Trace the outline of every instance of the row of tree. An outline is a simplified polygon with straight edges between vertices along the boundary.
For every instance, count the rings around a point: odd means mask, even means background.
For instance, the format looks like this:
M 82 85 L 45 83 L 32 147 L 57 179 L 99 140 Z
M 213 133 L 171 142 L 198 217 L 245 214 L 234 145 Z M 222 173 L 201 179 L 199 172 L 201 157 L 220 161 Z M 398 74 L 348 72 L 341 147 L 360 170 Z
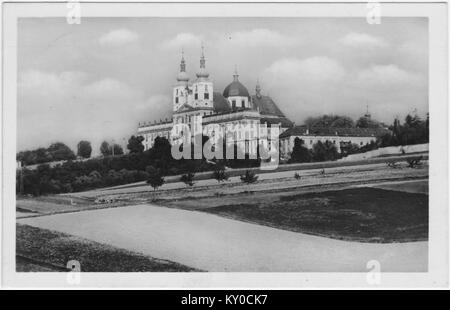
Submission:
M 216 164 L 204 159 L 188 159 L 174 160 L 171 154 L 171 144 L 166 138 L 160 137 L 155 138 L 153 147 L 145 151 L 140 147 L 132 147 L 142 145 L 140 139 L 136 137 L 132 137 L 129 142 L 132 149 L 129 153 L 119 156 L 109 156 L 94 158 L 83 161 L 74 161 L 70 160 L 53 166 L 42 164 L 35 169 L 29 169 L 25 168 L 18 171 L 17 178 L 17 193 L 37 195 L 87 190 L 105 186 L 117 185 L 146 180 L 152 175 L 152 167 L 157 167 L 159 173 L 163 175 L 177 175 L 192 172 L 212 171 Z M 259 160 L 251 159 L 247 159 L 223 160 L 221 164 L 225 166 L 234 168 L 241 167 L 253 167 L 258 165 Z M 207 139 L 202 139 L 204 144 Z
M 65 160 L 73 160 L 77 158 L 82 158 L 86 159 L 91 158 L 92 152 L 92 147 L 90 142 L 82 139 L 77 145 L 77 151 L 76 155 L 66 144 L 59 142 L 51 144 L 48 148 L 40 148 L 33 150 L 21 151 L 16 156 L 17 161 L 19 161 L 24 165 L 30 165 L 46 163 Z M 100 153 L 102 156 L 123 155 L 124 151 L 121 145 L 114 143 L 111 144 L 107 141 L 103 141 L 100 146 Z M 128 141 L 127 148 L 130 153 L 142 153 L 145 147 L 142 145 L 143 137 L 139 136 L 131 136 Z
M 379 143 L 380 147 L 394 146 L 403 145 L 411 145 L 416 144 L 429 143 L 429 114 L 427 114 L 425 121 L 416 115 L 412 115 L 408 114 L 402 125 L 398 118 L 395 119 L 393 124 L 389 128 L 392 133 L 386 134 L 379 139 Z
M 365 115 L 361 117 L 355 122 L 351 117 L 340 115 L 326 114 L 328 115 L 324 115 L 316 117 L 310 117 L 305 120 L 305 125 L 310 128 L 381 128 L 385 126 L 382 122 L 377 121 L 371 118 L 370 115 Z

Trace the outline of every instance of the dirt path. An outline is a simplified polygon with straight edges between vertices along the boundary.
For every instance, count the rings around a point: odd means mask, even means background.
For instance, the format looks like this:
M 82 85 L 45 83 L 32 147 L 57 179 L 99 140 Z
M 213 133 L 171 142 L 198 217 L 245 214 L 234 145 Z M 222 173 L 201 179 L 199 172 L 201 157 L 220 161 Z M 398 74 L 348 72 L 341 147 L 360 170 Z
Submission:
M 215 271 L 269 271 L 274 272 L 293 271 L 316 272 L 325 271 L 366 272 L 367 261 L 376 260 L 381 263 L 381 271 L 390 272 L 427 271 L 428 242 L 395 243 L 391 244 L 374 244 L 342 241 L 281 230 L 224 218 L 215 215 L 194 211 L 190 211 L 145 205 L 96 210 L 23 219 L 18 220 L 19 223 L 58 231 L 82 237 L 99 242 L 179 263 L 202 270 Z

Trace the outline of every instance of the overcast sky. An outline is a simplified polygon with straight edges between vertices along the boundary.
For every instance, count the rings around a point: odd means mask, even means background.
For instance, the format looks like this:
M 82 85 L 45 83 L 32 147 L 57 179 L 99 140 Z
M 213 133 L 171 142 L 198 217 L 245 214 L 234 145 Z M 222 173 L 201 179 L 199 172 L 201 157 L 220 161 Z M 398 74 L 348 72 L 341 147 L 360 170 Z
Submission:
M 78 141 L 83 139 L 91 141 L 96 154 L 101 141 L 105 139 L 125 145 L 124 139 L 135 133 L 138 123 L 171 116 L 171 91 L 179 66 L 181 48 L 184 48 L 188 74 L 193 78 L 198 67 L 202 41 L 204 42 L 207 68 L 214 83 L 214 91 L 221 92 L 230 81 L 236 64 L 241 81 L 253 95 L 257 77 L 260 79 L 263 94 L 271 96 L 286 115 L 298 124 L 308 117 L 326 113 L 343 114 L 356 118 L 364 113 L 367 105 L 374 118 L 390 123 L 396 115 L 402 117 L 415 109 L 423 117 L 428 111 L 428 24 L 426 18 L 383 18 L 380 25 L 369 25 L 364 18 L 88 18 L 81 19 L 81 25 L 70 25 L 62 18 L 28 18 L 19 20 L 18 45 L 18 150 L 47 146 L 52 142 L 63 141 L 74 149 Z

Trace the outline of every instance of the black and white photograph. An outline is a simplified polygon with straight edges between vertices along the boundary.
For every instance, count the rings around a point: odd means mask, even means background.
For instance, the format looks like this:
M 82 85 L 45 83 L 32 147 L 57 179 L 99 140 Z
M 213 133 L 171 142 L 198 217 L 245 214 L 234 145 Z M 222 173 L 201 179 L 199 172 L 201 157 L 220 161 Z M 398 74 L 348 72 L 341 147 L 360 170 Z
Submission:
M 445 3 L 167 3 L 71 3 L 9 3 L 3 6 L 3 115 L 2 282 L 11 286 L 106 287 L 120 283 L 125 287 L 342 287 L 448 287 L 448 92 L 447 7 Z

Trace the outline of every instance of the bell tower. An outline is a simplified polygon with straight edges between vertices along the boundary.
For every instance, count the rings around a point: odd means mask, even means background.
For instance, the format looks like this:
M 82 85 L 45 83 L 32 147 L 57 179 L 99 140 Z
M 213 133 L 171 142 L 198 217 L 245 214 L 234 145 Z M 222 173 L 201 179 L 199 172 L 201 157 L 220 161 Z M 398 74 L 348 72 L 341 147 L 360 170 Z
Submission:
M 209 77 L 209 73 L 206 69 L 206 61 L 204 53 L 204 47 L 202 44 L 202 51 L 200 59 L 200 66 L 198 71 L 196 74 L 197 79 L 193 85 L 194 103 L 194 107 L 209 108 L 213 109 L 213 84 Z
M 173 111 L 177 111 L 182 105 L 188 102 L 189 90 L 189 77 L 186 71 L 186 65 L 184 57 L 184 52 L 182 49 L 182 55 L 180 63 L 180 67 L 179 72 L 177 76 L 177 82 L 173 89 Z

